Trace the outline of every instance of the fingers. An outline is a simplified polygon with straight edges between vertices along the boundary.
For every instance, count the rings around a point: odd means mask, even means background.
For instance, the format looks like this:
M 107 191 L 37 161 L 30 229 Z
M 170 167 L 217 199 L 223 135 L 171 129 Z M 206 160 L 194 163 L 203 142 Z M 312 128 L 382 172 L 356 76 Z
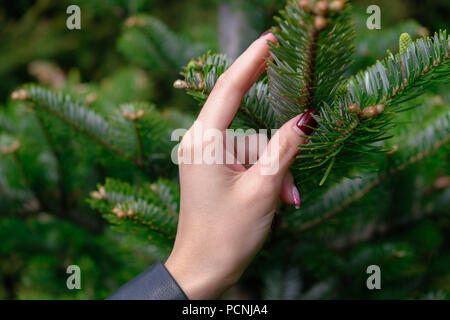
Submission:
M 267 147 L 268 139 L 267 135 L 260 133 L 257 133 L 249 135 L 240 135 L 228 137 L 229 141 L 227 144 L 227 151 L 236 159 L 239 164 L 247 165 L 254 164 L 264 152 L 266 147 Z
M 225 73 L 221 75 L 203 108 L 198 118 L 208 126 L 224 130 L 229 126 L 237 111 L 244 95 L 255 82 L 265 69 L 266 65 L 265 59 L 269 57 L 269 46 L 267 41 L 276 42 L 276 37 L 270 33 L 261 37 L 252 44 L 233 64 Z
M 280 193 L 280 197 L 282 201 L 289 205 L 294 205 L 297 209 L 300 208 L 300 196 L 298 190 L 295 185 L 294 180 L 292 173 L 288 170 L 284 177 Z
M 307 139 L 303 136 L 311 133 L 316 124 L 316 123 L 310 112 L 308 111 L 292 119 L 284 124 L 270 140 L 266 149 L 254 166 L 247 171 L 248 174 L 264 176 L 277 184 L 277 187 L 281 188 L 281 184 L 289 168 L 298 152 L 298 145 L 307 143 Z

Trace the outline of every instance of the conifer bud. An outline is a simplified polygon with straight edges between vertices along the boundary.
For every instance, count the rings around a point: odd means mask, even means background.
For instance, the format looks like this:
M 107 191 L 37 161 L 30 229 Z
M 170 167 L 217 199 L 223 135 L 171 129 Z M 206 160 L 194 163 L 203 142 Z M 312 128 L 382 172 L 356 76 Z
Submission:
M 106 191 L 104 187 L 102 185 L 99 189 L 90 193 L 91 197 L 98 200 L 105 199 L 106 197 Z
M 352 113 L 356 113 L 356 114 L 360 113 L 361 110 L 360 109 L 359 105 L 355 103 L 353 103 L 348 106 L 348 112 Z
M 103 199 L 102 198 L 102 195 L 97 191 L 92 191 L 90 194 L 92 198 L 99 200 Z
M 308 12 L 311 10 L 312 6 L 311 0 L 300 0 L 299 3 L 298 2 L 300 8 L 305 11 Z
M 372 118 L 376 116 L 378 114 L 377 109 L 375 106 L 370 106 L 365 108 L 364 107 L 362 114 L 364 118 Z
M 391 155 L 395 153 L 399 149 L 398 145 L 394 145 L 392 149 L 387 152 L 388 155 Z
M 127 215 L 130 216 L 132 216 L 134 214 L 134 210 L 130 209 L 127 211 Z
M 136 25 L 136 16 L 135 18 L 134 16 L 129 18 L 125 21 L 125 25 L 129 27 L 132 27 Z
M 317 14 L 324 16 L 326 15 L 329 9 L 329 5 L 327 1 L 322 1 L 324 0 L 317 2 L 314 7 L 314 12 Z
M 140 109 L 136 114 L 136 118 L 138 119 L 144 116 L 145 112 L 143 109 Z
M 106 198 L 106 191 L 104 187 L 102 186 L 101 186 L 98 191 L 102 196 L 104 198 Z
M 343 0 L 335 0 L 331 2 L 329 7 L 331 11 L 338 12 L 343 10 L 345 6 L 345 1 Z
M 117 213 L 117 217 L 120 218 L 126 217 L 125 216 L 125 212 L 121 210 L 120 209 Z
M 202 69 L 200 68 L 204 65 L 203 64 L 201 61 L 191 60 L 188 64 L 186 68 L 188 70 L 197 70 Z
M 184 81 L 179 79 L 174 82 L 173 87 L 176 89 L 188 89 L 189 87 L 189 86 L 186 81 Z
M 385 105 L 383 104 L 379 104 L 375 106 L 377 111 L 377 115 L 378 115 L 384 112 L 385 110 Z
M 29 96 L 28 92 L 23 89 L 19 89 L 19 90 L 12 92 L 11 97 L 11 99 L 16 101 L 21 100 L 21 101 L 25 100 L 29 98 Z
M 325 18 L 321 16 L 316 16 L 314 20 L 314 25 L 316 29 L 316 30 L 321 31 L 325 29 L 327 25 L 327 22 Z
M 412 43 L 412 42 L 411 38 L 408 33 L 402 33 L 399 40 L 399 53 L 402 54 L 406 52 L 408 48 Z
M 1 153 L 4 154 L 11 154 L 15 152 L 19 149 L 20 145 L 20 142 L 16 140 L 11 145 L 3 147 L 1 150 Z
M 96 93 L 91 93 L 87 95 L 85 99 L 85 103 L 89 105 L 90 104 L 91 104 L 97 100 L 97 98 L 98 98 Z

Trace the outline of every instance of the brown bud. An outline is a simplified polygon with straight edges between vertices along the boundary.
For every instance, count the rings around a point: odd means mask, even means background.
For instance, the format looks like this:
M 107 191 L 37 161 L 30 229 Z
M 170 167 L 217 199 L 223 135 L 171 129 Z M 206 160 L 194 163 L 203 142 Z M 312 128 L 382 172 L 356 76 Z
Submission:
M 92 191 L 90 194 L 91 197 L 95 199 L 99 200 L 103 198 L 101 194 L 97 191 Z
M 29 96 L 28 92 L 23 89 L 18 89 L 20 90 L 14 91 L 11 95 L 11 99 L 16 101 L 21 100 L 25 100 L 29 98 Z
M 122 218 L 125 217 L 125 212 L 121 210 L 117 212 L 117 216 L 118 218 Z
M 305 11 L 310 11 L 312 7 L 312 5 L 311 0 L 300 0 L 298 4 L 301 9 Z
M 17 148 L 18 150 L 20 146 L 20 142 L 16 140 L 17 141 L 15 141 L 11 144 L 9 148 L 10 148 L 10 152 L 13 153 L 17 151 Z
M 345 5 L 345 1 L 343 0 L 335 0 L 331 2 L 329 7 L 331 11 L 338 12 L 344 9 Z
M 363 117 L 366 118 L 371 118 L 375 117 L 378 113 L 377 110 L 375 106 L 370 106 L 363 109 Z
M 4 154 L 10 154 L 16 152 L 20 146 L 20 142 L 16 140 L 11 145 L 3 147 L 1 150 L 1 153 Z
M 102 197 L 106 197 L 106 191 L 104 187 L 102 186 L 101 186 L 98 191 L 102 196 Z
M 448 176 L 441 176 L 437 178 L 434 183 L 434 188 L 439 190 L 442 189 L 446 188 L 450 186 L 450 177 Z
M 137 114 L 133 113 L 132 112 L 129 116 L 129 119 L 133 121 L 134 121 L 138 118 Z
M 132 216 L 134 214 L 134 210 L 130 209 L 127 211 L 127 215 L 130 216 Z
M 173 87 L 177 89 L 188 89 L 189 87 L 189 86 L 186 81 L 184 81 L 179 79 L 174 82 Z
M 130 117 L 130 113 L 126 111 L 125 110 L 122 114 L 123 117 L 125 118 L 129 118 Z
M 394 145 L 391 150 L 388 151 L 387 154 L 390 155 L 394 154 L 399 148 L 398 145 Z
M 377 111 L 377 114 L 380 114 L 384 112 L 385 110 L 385 105 L 383 104 L 379 104 L 375 106 Z
M 132 17 L 128 18 L 125 22 L 125 25 L 129 27 L 132 27 L 136 25 L 137 21 L 136 17 Z
M 320 1 L 316 3 L 314 7 L 314 11 L 315 13 L 323 16 L 327 14 L 329 7 L 329 5 L 327 1 Z
M 324 30 L 327 26 L 327 22 L 325 18 L 321 16 L 316 16 L 314 20 L 314 27 L 319 31 L 320 31 Z
M 90 104 L 96 101 L 97 99 L 97 94 L 95 93 L 91 93 L 87 95 L 85 99 L 85 103 L 89 105 Z
M 144 116 L 145 112 L 143 109 L 140 109 L 136 114 L 137 118 L 140 118 Z
M 361 111 L 359 105 L 355 103 L 353 103 L 348 106 L 348 112 L 353 113 L 359 113 Z

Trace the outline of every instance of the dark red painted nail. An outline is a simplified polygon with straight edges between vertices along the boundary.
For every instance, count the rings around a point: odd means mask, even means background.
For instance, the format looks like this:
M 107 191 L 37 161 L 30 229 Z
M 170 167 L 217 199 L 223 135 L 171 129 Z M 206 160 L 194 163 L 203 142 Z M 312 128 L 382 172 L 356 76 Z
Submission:
M 314 129 L 317 125 L 317 123 L 315 119 L 314 119 L 312 115 L 314 113 L 318 113 L 314 110 L 306 110 L 301 116 L 296 124 L 296 127 L 305 135 L 310 135 L 313 133 Z

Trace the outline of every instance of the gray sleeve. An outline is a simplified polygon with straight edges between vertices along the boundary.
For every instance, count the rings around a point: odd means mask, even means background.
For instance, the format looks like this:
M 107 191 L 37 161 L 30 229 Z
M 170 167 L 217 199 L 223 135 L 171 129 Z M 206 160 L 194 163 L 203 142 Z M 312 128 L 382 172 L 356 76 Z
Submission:
M 162 263 L 158 261 L 149 268 L 125 284 L 107 298 L 107 300 L 187 300 L 187 297 Z

